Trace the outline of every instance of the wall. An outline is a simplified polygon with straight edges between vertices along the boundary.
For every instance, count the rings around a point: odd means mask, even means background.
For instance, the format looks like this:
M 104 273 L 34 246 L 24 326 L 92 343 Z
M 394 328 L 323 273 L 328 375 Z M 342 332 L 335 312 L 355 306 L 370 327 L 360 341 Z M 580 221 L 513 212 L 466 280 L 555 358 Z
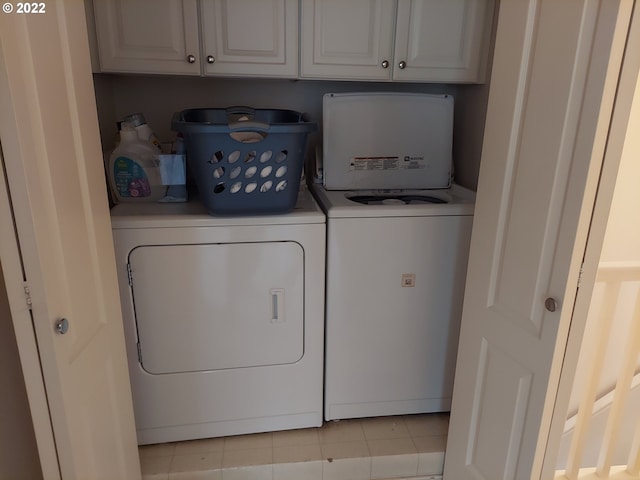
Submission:
M 42 478 L 38 454 L 21 367 L 19 361 L 18 353 L 4 281 L 0 267 L 0 328 L 2 332 L 0 336 L 0 480 L 37 480 Z
M 190 108 L 246 105 L 258 108 L 283 108 L 306 112 L 310 120 L 318 123 L 320 131 L 310 137 L 310 152 L 315 143 L 321 141 L 322 112 L 322 98 L 324 94 L 354 91 L 387 91 L 453 94 L 455 99 L 454 164 L 457 182 L 475 191 L 477 184 L 488 89 L 488 85 L 464 85 L 351 82 L 237 78 L 211 78 L 182 76 L 95 74 L 94 79 L 103 145 L 104 150 L 111 149 L 116 131 L 116 121 L 129 113 L 143 112 L 149 124 L 154 130 L 161 141 L 170 141 L 173 137 L 170 126 L 172 113 Z

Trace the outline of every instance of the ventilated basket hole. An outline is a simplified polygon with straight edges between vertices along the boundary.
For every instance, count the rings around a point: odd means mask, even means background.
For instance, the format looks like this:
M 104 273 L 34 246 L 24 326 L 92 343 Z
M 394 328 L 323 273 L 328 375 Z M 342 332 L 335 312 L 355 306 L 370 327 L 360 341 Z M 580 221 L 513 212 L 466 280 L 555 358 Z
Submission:
M 213 190 L 214 194 L 218 194 L 223 192 L 225 189 L 225 183 L 223 182 L 217 183 Z
M 221 178 L 224 174 L 225 173 L 225 169 L 222 167 L 218 167 L 213 170 L 213 178 L 217 179 Z
M 274 153 L 270 150 L 267 150 L 261 154 L 259 161 L 262 163 L 264 163 L 270 160 L 273 154 Z
M 243 131 L 239 132 L 233 132 L 228 135 L 235 140 L 242 143 L 253 143 L 261 141 L 267 136 L 267 133 L 262 132 L 248 131 Z
M 265 178 L 269 176 L 271 173 L 273 169 L 273 167 L 269 165 L 268 165 L 261 169 L 260 176 L 261 178 Z
M 230 172 L 229 177 L 230 179 L 234 179 L 238 177 L 241 173 L 242 172 L 242 168 L 239 166 L 235 166 Z
M 275 188 L 275 191 L 278 192 L 283 191 L 287 186 L 288 182 L 285 180 L 280 180 L 282 181 L 278 182 Z
M 236 182 L 232 184 L 230 188 L 230 193 L 233 194 L 234 194 L 240 191 L 242 187 L 242 182 Z
M 248 193 L 252 193 L 257 187 L 257 182 L 252 182 L 248 184 L 247 184 L 245 188 L 245 192 Z
M 267 180 L 262 186 L 261 185 L 260 192 L 264 193 L 269 191 L 273 185 L 273 183 L 271 180 Z
M 257 171 L 257 167 L 256 166 L 252 166 L 248 168 L 247 169 L 245 172 L 245 178 L 251 178 L 255 175 Z
M 220 150 L 219 150 L 214 153 L 209 161 L 209 163 L 214 164 L 218 163 L 224 159 L 224 152 Z
M 238 150 L 234 150 L 236 151 L 231 152 L 228 157 L 228 161 L 231 165 L 232 164 L 239 160 L 240 156 L 240 151 Z
M 279 152 L 276 157 L 275 160 L 277 163 L 281 163 L 282 162 L 287 158 L 288 152 L 287 150 L 283 150 Z
M 244 158 L 244 162 L 246 163 L 250 163 L 254 161 L 256 157 L 257 154 L 255 150 L 248 152 L 247 153 Z
M 287 172 L 287 166 L 283 165 L 284 166 L 281 166 L 277 169 L 275 174 L 276 178 L 280 178 L 284 176 Z

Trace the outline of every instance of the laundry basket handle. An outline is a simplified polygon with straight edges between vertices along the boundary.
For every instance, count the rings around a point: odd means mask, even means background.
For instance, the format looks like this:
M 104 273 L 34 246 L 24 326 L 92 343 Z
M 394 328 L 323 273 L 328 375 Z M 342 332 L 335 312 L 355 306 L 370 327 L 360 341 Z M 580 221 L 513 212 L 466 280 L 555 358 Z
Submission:
M 268 131 L 270 126 L 268 123 L 256 121 L 254 120 L 255 116 L 255 109 L 251 107 L 241 106 L 233 106 L 226 109 L 228 124 L 228 128 L 232 130 L 255 131 L 255 130 L 262 131 Z

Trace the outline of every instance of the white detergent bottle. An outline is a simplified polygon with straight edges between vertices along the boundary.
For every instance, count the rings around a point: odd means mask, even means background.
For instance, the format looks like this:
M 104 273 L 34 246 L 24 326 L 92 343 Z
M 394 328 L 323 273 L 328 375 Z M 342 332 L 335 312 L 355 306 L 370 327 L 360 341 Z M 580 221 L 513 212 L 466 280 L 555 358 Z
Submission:
M 117 202 L 156 202 L 165 196 L 167 187 L 162 184 L 158 156 L 160 151 L 150 142 L 139 139 L 138 134 L 134 126 L 127 122 L 123 122 L 121 132 L 121 140 L 118 146 L 110 156 L 108 168 L 110 184 Z

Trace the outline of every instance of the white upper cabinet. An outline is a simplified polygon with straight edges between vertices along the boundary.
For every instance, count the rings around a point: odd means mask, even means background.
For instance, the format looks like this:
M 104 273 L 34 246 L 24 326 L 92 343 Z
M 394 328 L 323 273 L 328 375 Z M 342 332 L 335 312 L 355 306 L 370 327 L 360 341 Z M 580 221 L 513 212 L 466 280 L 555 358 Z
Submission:
M 94 6 L 101 72 L 116 72 L 241 76 L 263 76 L 297 78 L 298 72 L 298 0 L 200 0 L 198 9 L 198 0 L 94 0 Z
M 342 0 L 301 0 L 301 77 L 316 78 L 386 80 L 391 78 L 396 3 L 388 0 L 350 0 L 346 2 Z
M 203 70 L 205 75 L 254 75 L 297 78 L 298 72 L 298 0 L 201 0 L 201 5 Z
M 198 26 L 197 0 L 93 0 L 101 71 L 108 72 L 161 73 L 200 75 L 200 56 Z
M 347 2 L 336 0 L 301 0 L 301 78 L 332 78 L 362 80 L 384 80 L 430 82 L 459 82 L 480 83 L 484 81 L 494 0 L 351 0 Z

